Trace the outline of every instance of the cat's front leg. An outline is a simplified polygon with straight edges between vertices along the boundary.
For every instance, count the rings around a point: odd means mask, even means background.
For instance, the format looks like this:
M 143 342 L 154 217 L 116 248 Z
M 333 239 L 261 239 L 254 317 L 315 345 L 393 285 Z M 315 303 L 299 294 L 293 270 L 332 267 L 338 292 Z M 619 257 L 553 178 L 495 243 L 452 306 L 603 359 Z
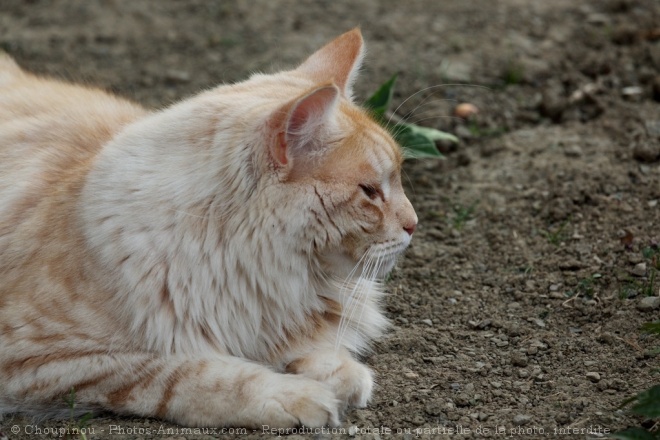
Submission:
M 370 399 L 374 385 L 373 372 L 365 365 L 355 360 L 347 349 L 341 347 L 337 349 L 331 348 L 314 350 L 288 364 L 286 368 L 286 372 L 302 375 L 326 384 L 333 390 L 338 398 L 350 406 L 361 408 L 365 407 Z

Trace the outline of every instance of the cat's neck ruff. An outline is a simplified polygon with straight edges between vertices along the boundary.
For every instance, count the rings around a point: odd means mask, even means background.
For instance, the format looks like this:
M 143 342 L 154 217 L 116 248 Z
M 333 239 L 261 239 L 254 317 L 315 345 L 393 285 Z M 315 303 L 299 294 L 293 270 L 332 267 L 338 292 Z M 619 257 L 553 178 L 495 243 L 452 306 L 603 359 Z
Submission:
M 290 350 L 301 350 L 300 341 L 313 340 L 315 331 L 331 345 L 340 344 L 356 352 L 366 349 L 369 340 L 378 335 L 386 323 L 378 309 L 379 286 L 357 274 L 337 282 L 316 259 L 310 238 L 304 235 L 309 213 L 296 211 L 295 198 L 313 197 L 311 188 L 300 188 L 297 193 L 282 194 L 271 179 L 253 177 L 263 159 L 253 146 L 259 142 L 259 117 L 250 117 L 249 105 L 242 116 L 222 111 L 222 102 L 213 101 L 211 110 L 204 94 L 197 98 L 148 117 L 128 127 L 104 148 L 88 177 L 80 203 L 86 238 L 106 278 L 102 283 L 122 287 L 111 295 L 118 317 L 129 325 L 135 338 L 150 350 L 182 353 L 199 353 L 214 350 L 263 361 Z M 328 300 L 342 306 L 338 316 L 328 313 Z M 221 155 L 209 145 L 222 145 Z M 342 328 L 332 331 L 340 323 Z

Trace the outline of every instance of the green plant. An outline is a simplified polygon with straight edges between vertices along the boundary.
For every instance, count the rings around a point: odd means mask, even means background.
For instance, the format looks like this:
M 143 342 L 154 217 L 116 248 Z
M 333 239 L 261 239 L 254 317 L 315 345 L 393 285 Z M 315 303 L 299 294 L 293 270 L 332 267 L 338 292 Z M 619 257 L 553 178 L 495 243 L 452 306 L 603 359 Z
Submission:
M 660 431 L 658 428 L 660 424 L 660 394 L 660 384 L 656 384 L 650 388 L 624 401 L 620 407 L 624 407 L 632 403 L 631 412 L 640 416 L 656 421 L 653 427 L 649 430 L 639 427 L 634 427 L 612 434 L 610 437 L 623 440 L 655 440 L 660 439 Z M 643 324 L 642 330 L 647 333 L 660 335 L 660 321 Z
M 466 206 L 456 203 L 452 207 L 454 214 L 452 220 L 454 228 L 458 230 L 462 229 L 466 222 L 470 220 L 474 217 L 474 213 L 476 206 L 480 201 L 476 201 Z
M 76 397 L 75 390 L 72 386 L 69 395 L 65 396 L 64 399 L 68 406 L 70 410 L 69 423 L 73 425 L 73 429 L 69 429 L 69 431 L 74 431 L 79 435 L 82 440 L 87 440 L 85 427 L 86 429 L 87 424 L 94 414 L 90 413 L 86 413 L 83 416 L 76 420 L 75 412 L 76 404 Z
M 540 232 L 547 240 L 551 245 L 559 246 L 562 242 L 566 241 L 569 237 L 566 227 L 569 223 L 570 219 L 563 221 L 557 228 L 545 230 Z
M 376 92 L 363 104 L 372 114 L 375 119 L 390 131 L 396 140 L 404 150 L 404 154 L 406 158 L 441 158 L 445 157 L 438 151 L 434 141 L 443 140 L 458 143 L 458 138 L 451 134 L 431 128 L 404 122 L 393 122 L 391 117 L 387 118 L 386 114 L 391 104 L 397 75 L 393 75 L 390 79 L 380 86 Z
M 515 85 L 519 84 L 523 81 L 524 77 L 524 67 L 519 63 L 514 61 L 510 61 L 507 65 L 502 74 L 502 79 L 506 85 Z
M 581 296 L 588 299 L 592 299 L 596 296 L 595 287 L 602 275 L 598 273 L 592 275 L 579 280 L 575 288 L 567 292 L 566 296 L 573 299 Z
M 482 138 L 497 137 L 507 132 L 507 130 L 503 127 L 488 128 L 484 128 L 479 125 L 477 121 L 472 119 L 467 121 L 467 128 L 472 136 L 476 138 Z

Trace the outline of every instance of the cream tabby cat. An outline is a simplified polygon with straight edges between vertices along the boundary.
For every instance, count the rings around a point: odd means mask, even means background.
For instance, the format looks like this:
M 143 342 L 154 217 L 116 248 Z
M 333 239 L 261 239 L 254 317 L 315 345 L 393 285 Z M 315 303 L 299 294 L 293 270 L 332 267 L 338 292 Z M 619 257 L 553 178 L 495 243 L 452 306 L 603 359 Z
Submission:
M 62 407 L 63 397 L 73 389 L 80 408 L 162 418 L 192 426 L 240 425 L 281 427 L 335 425 L 344 405 L 364 407 L 372 394 L 373 372 L 354 358 L 387 324 L 378 306 L 382 290 L 377 280 L 389 271 L 410 240 L 418 220 L 400 182 L 401 151 L 389 134 L 351 101 L 351 88 L 364 53 L 361 32 L 353 30 L 330 42 L 294 70 L 270 75 L 254 75 L 247 81 L 210 90 L 158 112 L 149 112 L 137 105 L 96 90 L 35 77 L 20 70 L 8 57 L 0 58 L 0 413 L 50 414 Z

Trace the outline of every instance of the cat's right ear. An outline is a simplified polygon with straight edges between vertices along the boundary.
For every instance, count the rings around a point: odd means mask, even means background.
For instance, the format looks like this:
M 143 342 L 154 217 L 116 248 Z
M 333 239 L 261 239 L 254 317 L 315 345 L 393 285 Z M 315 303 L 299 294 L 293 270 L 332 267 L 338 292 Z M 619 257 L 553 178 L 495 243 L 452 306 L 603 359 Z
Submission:
M 306 59 L 296 70 L 311 78 L 318 83 L 334 82 L 346 98 L 351 99 L 353 86 L 362 62 L 365 52 L 363 39 L 359 27 L 341 35 L 330 42 Z
M 333 116 L 339 100 L 340 92 L 337 86 L 333 84 L 329 84 L 317 88 L 290 102 L 274 114 L 270 127 L 275 130 L 275 136 L 270 145 L 270 152 L 276 168 L 287 167 L 291 172 L 294 168 L 300 170 L 306 168 L 323 153 L 325 134 L 332 124 Z

